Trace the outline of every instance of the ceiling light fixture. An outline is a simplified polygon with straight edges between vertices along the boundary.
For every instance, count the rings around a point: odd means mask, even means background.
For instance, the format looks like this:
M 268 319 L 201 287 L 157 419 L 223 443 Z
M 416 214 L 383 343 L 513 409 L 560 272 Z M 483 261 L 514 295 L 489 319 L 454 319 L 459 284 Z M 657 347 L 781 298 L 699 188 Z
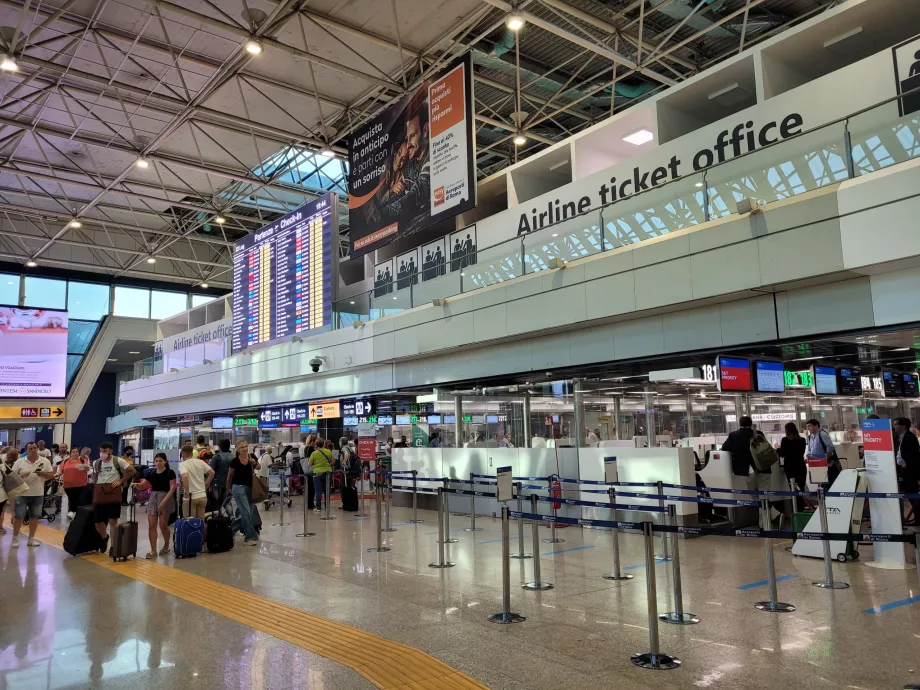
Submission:
M 129 351 L 129 354 L 133 355 L 137 355 L 141 353 L 138 351 Z
M 525 24 L 525 20 L 520 14 L 512 13 L 514 14 L 509 14 L 506 20 L 506 27 L 510 30 L 514 32 L 519 31 Z
M 637 146 L 647 143 L 653 140 L 654 136 L 652 132 L 646 129 L 640 129 L 622 138 L 622 140 Z
M 15 72 L 19 69 L 17 64 L 14 58 L 6 54 L 4 54 L 0 60 L 0 70 L 8 72 Z
M 156 263 L 156 259 L 155 258 L 151 256 L 152 257 L 148 257 L 146 261 L 149 264 L 154 264 Z
M 246 51 L 251 55 L 259 55 L 263 52 L 263 48 L 262 44 L 259 40 L 254 37 L 249 38 L 244 45 Z
M 513 140 L 514 145 L 519 147 L 525 145 L 527 142 L 527 138 L 523 134 L 519 132 L 520 133 L 516 134 Z
M 330 158 L 334 158 L 336 155 L 335 151 L 328 147 L 326 147 L 320 151 L 320 155 Z
M 68 223 L 68 227 L 76 229 L 78 229 L 82 227 L 82 222 L 75 218 Z
M 110 362 L 116 362 L 118 361 L 117 358 L 108 358 L 107 361 Z
M 135 162 L 137 167 L 144 169 L 149 168 L 149 161 L 143 156 L 139 156 Z
M 699 182 L 694 185 L 698 188 L 702 188 L 704 185 L 704 183 L 703 182 Z
M 209 284 L 206 282 L 204 282 L 200 284 L 201 289 L 202 288 L 206 288 L 205 289 L 209 287 Z
M 218 215 L 214 217 L 214 222 L 220 225 L 226 223 L 226 218 L 220 215 Z
M 37 266 L 37 263 L 33 260 L 28 260 L 25 265 L 28 267 L 33 268 Z

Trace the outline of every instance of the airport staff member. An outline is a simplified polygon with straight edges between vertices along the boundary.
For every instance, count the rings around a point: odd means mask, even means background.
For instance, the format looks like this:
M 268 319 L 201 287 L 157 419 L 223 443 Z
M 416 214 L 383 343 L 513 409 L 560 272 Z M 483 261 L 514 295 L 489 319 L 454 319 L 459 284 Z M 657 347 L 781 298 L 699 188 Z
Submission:
M 914 434 L 910 432 L 911 422 L 908 418 L 899 418 L 894 420 L 894 425 L 896 449 L 896 461 L 903 480 L 903 489 L 905 493 L 920 493 L 920 442 Z M 915 499 L 910 501 L 913 511 L 913 519 L 905 524 L 910 525 L 915 525 L 920 511 L 920 500 Z
M 828 483 L 829 486 L 833 484 L 842 469 L 832 440 L 827 432 L 821 428 L 820 422 L 816 419 L 811 419 L 806 422 L 806 428 L 809 433 L 807 452 L 808 456 L 822 457 L 827 457 Z

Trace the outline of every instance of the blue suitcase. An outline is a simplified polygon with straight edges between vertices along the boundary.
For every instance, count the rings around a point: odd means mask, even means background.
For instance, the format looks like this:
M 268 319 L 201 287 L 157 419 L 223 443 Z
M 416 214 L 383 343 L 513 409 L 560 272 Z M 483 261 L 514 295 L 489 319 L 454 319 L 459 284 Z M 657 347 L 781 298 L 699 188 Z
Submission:
M 204 520 L 197 518 L 181 518 L 181 512 L 182 502 L 180 498 L 179 505 L 180 518 L 174 523 L 174 533 L 173 537 L 174 547 L 174 553 L 177 558 L 185 558 L 194 557 L 202 552 L 204 540 Z M 189 505 L 191 510 L 191 499 L 189 499 Z

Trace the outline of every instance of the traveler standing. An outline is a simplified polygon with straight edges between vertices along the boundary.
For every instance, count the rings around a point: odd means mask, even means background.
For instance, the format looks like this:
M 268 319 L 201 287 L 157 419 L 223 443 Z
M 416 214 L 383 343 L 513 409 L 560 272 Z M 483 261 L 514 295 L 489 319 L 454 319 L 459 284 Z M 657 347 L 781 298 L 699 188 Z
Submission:
M 906 418 L 899 418 L 894 421 L 894 430 L 896 434 L 896 461 L 903 480 L 903 493 L 917 494 L 920 490 L 920 444 L 915 434 L 911 433 L 911 421 Z M 908 501 L 913 510 L 913 518 L 904 524 L 911 526 L 916 525 L 920 511 L 920 500 L 915 499 Z
M 234 531 L 242 530 L 245 537 L 244 545 L 257 545 L 259 541 L 253 518 L 252 493 L 253 470 L 260 467 L 259 462 L 250 458 L 248 441 L 239 441 L 236 445 L 235 454 L 236 456 L 231 464 L 227 479 L 227 492 L 231 493 L 237 504 L 237 516 L 233 527 Z
M 323 506 L 323 502 L 325 498 L 325 490 L 326 484 L 332 471 L 332 465 L 334 461 L 334 456 L 332 450 L 332 442 L 318 438 L 316 442 L 317 449 L 310 455 L 308 462 L 308 466 L 312 468 L 314 478 L 315 496 L 314 500 L 316 512 L 320 512 Z
M 58 466 L 58 475 L 62 477 L 64 490 L 68 500 L 68 507 L 67 518 L 74 519 L 77 508 L 81 505 L 81 497 L 87 484 L 90 464 L 81 457 L 79 448 L 72 448 L 69 457 Z
M 339 439 L 340 451 L 340 459 L 345 475 L 346 480 L 345 485 L 350 488 L 354 488 L 361 473 L 361 463 L 355 451 L 349 446 L 347 437 L 342 437 Z
M 124 448 L 122 457 L 127 463 L 133 467 L 135 463 L 134 452 L 133 447 L 129 445 Z M 122 506 L 128 506 L 128 498 L 129 486 L 125 485 L 122 495 Z
M 147 505 L 148 527 L 148 536 L 150 544 L 150 550 L 144 558 L 151 560 L 157 556 L 157 526 L 163 537 L 164 545 L 159 551 L 159 555 L 166 555 L 169 551 L 170 539 L 169 518 L 176 509 L 175 494 L 177 485 L 175 471 L 169 468 L 167 456 L 163 453 L 157 453 L 154 459 L 155 464 L 154 468 L 149 469 L 139 482 L 130 484 L 136 490 L 149 488 L 151 492 Z
M 807 492 L 807 466 L 805 460 L 807 441 L 801 436 L 795 423 L 790 422 L 785 425 L 785 434 L 780 443 L 778 454 L 783 461 L 783 467 L 787 480 L 794 480 L 797 490 Z M 803 502 L 801 498 L 795 498 L 796 505 L 801 508 Z
M 106 552 L 109 539 L 106 528 L 111 527 L 113 534 L 121 515 L 121 501 L 123 488 L 127 486 L 136 472 L 135 468 L 122 458 L 114 456 L 112 444 L 104 441 L 99 447 L 99 459 L 94 462 L 94 480 L 93 497 L 94 519 L 98 533 L 103 540 L 102 552 Z
M 51 461 L 53 455 L 51 451 L 47 448 L 46 448 L 44 440 L 40 440 L 37 442 L 38 454 L 41 456 Z
M 204 519 L 207 506 L 207 493 L 216 473 L 207 463 L 197 457 L 193 457 L 193 452 L 191 448 L 185 447 L 181 449 L 181 460 L 179 468 L 183 486 L 183 497 L 190 497 L 190 513 L 188 517 Z
M 739 429 L 731 432 L 720 449 L 731 453 L 732 471 L 734 475 L 748 477 L 753 467 L 753 460 L 750 448 L 750 443 L 754 436 L 753 423 L 749 416 L 741 416 L 739 420 Z
M 227 479 L 231 465 L 235 457 L 230 449 L 231 445 L 229 437 L 219 440 L 219 451 L 213 455 L 209 464 L 211 468 L 215 470 L 215 476 L 211 486 L 211 490 L 215 503 L 214 510 L 220 510 L 228 494 L 227 489 L 228 484 Z
M 25 519 L 29 518 L 29 533 L 28 546 L 36 547 L 41 544 L 35 539 L 38 523 L 42 515 L 42 508 L 44 497 L 44 482 L 55 475 L 49 459 L 40 455 L 38 445 L 33 442 L 26 444 L 26 455 L 15 462 L 12 468 L 12 472 L 19 475 L 26 483 L 30 489 L 16 499 L 13 527 L 13 535 L 12 546 L 17 547 L 19 543 L 19 534 Z
M 809 433 L 807 451 L 807 455 L 818 457 L 826 457 L 827 461 L 828 479 L 827 485 L 832 485 L 842 469 L 832 440 L 827 432 L 821 428 L 820 422 L 816 419 L 811 419 L 806 422 L 806 428 Z

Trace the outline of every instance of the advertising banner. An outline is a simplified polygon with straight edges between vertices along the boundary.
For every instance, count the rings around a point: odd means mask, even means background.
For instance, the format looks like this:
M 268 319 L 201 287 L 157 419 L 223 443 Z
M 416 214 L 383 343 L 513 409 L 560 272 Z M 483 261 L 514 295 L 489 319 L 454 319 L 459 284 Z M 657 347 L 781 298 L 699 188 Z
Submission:
M 476 207 L 476 187 L 472 97 L 472 64 L 468 54 L 437 77 L 428 80 L 368 123 L 354 132 L 349 143 L 349 218 L 352 259 L 437 222 Z
M 866 419 L 861 422 L 863 437 L 865 467 L 871 493 L 897 493 L 899 489 L 892 431 L 890 419 Z M 889 499 L 869 498 L 872 532 L 878 534 L 900 534 L 902 530 L 901 517 L 901 499 Z M 904 545 L 900 543 L 873 543 L 874 563 L 884 567 L 897 568 L 904 567 L 905 561 Z
M 426 424 L 412 424 L 412 438 L 411 443 L 413 447 L 428 447 L 430 439 L 429 436 L 429 426 Z
M 63 398 L 66 394 L 66 382 L 68 339 L 68 313 L 63 311 L 7 306 L 0 306 L 0 398 Z
M 377 443 L 376 438 L 376 425 L 367 423 L 358 425 L 357 454 L 362 461 L 372 461 L 376 460 Z

